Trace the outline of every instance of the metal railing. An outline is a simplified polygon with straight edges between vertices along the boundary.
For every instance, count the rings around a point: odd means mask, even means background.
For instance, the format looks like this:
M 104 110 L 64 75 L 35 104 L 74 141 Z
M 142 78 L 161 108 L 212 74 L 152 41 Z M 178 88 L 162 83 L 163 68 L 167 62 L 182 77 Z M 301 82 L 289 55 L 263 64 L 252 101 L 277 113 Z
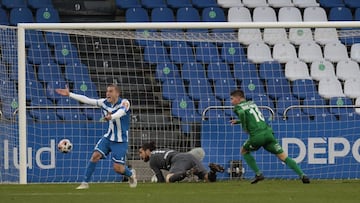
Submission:
M 232 109 L 235 107 L 231 106 L 209 106 L 203 110 L 202 115 L 202 120 L 207 120 L 206 114 L 209 110 L 214 109 L 223 109 L 221 110 L 228 109 Z M 273 120 L 275 116 L 275 113 L 273 109 L 267 106 L 258 106 L 258 108 L 263 109 L 269 110 L 271 113 L 271 119 Z

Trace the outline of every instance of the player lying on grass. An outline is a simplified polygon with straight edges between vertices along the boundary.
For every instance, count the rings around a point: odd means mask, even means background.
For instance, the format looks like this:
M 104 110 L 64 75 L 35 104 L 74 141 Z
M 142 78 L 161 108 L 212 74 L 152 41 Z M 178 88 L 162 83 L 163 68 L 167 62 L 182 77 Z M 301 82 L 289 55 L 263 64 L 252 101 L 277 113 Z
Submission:
M 157 178 L 157 182 L 164 182 L 171 183 L 180 181 L 191 174 L 195 175 L 201 180 L 213 182 L 217 181 L 216 180 L 216 172 L 224 172 L 224 168 L 222 166 L 212 163 L 209 164 L 210 169 L 209 173 L 198 159 L 191 153 L 183 152 L 179 152 L 175 150 L 167 149 L 157 149 L 154 141 L 142 145 L 139 151 L 140 158 L 145 162 L 149 162 L 150 167 L 154 172 Z M 169 171 L 165 179 L 161 169 Z
M 130 121 L 130 104 L 128 100 L 120 97 L 120 88 L 114 84 L 107 85 L 106 94 L 106 98 L 100 99 L 92 99 L 85 96 L 70 92 L 69 88 L 61 89 L 56 89 L 57 93 L 63 96 L 67 96 L 80 102 L 90 105 L 96 106 L 102 109 L 103 116 L 103 120 L 108 122 L 109 124 L 107 131 L 98 142 L 95 147 L 92 155 L 88 163 L 83 181 L 76 189 L 89 189 L 88 181 L 89 182 L 99 160 L 107 157 L 107 156 L 111 151 L 111 158 L 113 162 L 113 168 L 115 172 L 129 177 L 129 185 L 133 188 L 137 186 L 136 173 L 134 169 L 130 170 L 125 164 L 125 159 L 128 148 L 128 140 Z
M 258 108 L 256 104 L 251 101 L 246 101 L 244 93 L 242 90 L 236 90 L 230 93 L 230 97 L 231 103 L 234 107 L 234 113 L 238 116 L 239 120 L 230 120 L 231 124 L 241 124 L 243 130 L 249 134 L 249 137 L 242 147 L 241 152 L 246 162 L 249 166 L 255 173 L 255 179 L 251 183 L 253 184 L 259 181 L 264 180 L 264 176 L 258 167 L 253 156 L 251 154 L 252 151 L 256 151 L 262 147 L 269 152 L 275 155 L 289 167 L 298 174 L 301 179 L 303 183 L 310 183 L 309 179 L 300 168 L 293 159 L 289 157 L 283 150 L 279 143 L 274 137 L 272 128 L 266 123 L 264 117 Z

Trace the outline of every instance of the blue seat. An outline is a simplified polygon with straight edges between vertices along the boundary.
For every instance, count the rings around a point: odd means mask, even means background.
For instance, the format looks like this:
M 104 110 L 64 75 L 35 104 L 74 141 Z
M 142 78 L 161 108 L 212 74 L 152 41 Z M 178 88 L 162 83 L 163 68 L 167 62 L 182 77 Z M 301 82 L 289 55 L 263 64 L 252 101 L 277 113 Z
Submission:
M 30 47 L 33 44 L 46 44 L 42 31 L 34 30 L 26 30 L 25 33 L 25 43 L 26 47 Z
M 180 97 L 172 101 L 171 106 L 171 112 L 173 116 L 178 118 L 182 121 L 189 122 L 197 122 L 201 121 L 201 117 L 198 113 L 195 107 L 194 101 L 189 98 L 190 97 L 184 96 L 182 97 Z
M 192 2 L 193 6 L 199 8 L 203 8 L 215 6 L 219 6 L 217 5 L 217 1 L 215 0 L 192 0 Z
M 350 113 L 354 113 L 354 108 L 341 108 L 341 106 L 348 105 L 353 105 L 353 103 L 351 99 L 347 97 L 334 97 L 329 99 L 329 105 L 335 105 L 340 107 L 338 108 L 334 107 L 329 109 L 331 113 L 335 115 L 340 117 L 341 116 L 345 116 Z
M 324 8 L 340 7 L 344 7 L 345 5 L 343 0 L 319 0 L 320 6 Z
M 102 112 L 100 108 L 86 108 L 82 110 L 84 111 L 83 112 L 85 116 L 88 120 L 99 121 L 103 118 Z
M 128 22 L 150 22 L 150 18 L 148 12 L 144 8 L 140 8 L 133 7 L 129 8 L 125 11 L 125 21 Z M 119 0 L 121 1 L 123 0 Z
M 50 46 L 54 47 L 59 44 L 68 44 L 70 43 L 70 39 L 69 34 L 65 33 L 51 32 L 44 32 L 46 41 Z
M 206 78 L 205 68 L 201 63 L 191 62 L 189 63 L 184 63 L 182 66 L 182 71 L 181 69 L 182 75 L 182 79 L 186 81 L 188 81 L 192 79 L 193 78 L 197 79 L 200 78 Z
M 54 80 L 52 81 L 48 81 L 46 84 L 46 97 L 51 100 L 54 101 L 56 101 L 64 97 L 55 92 L 55 90 L 60 88 L 64 88 L 68 85 L 67 84 L 64 80 Z
M 179 41 L 171 43 L 170 48 L 170 60 L 175 63 L 184 63 L 195 62 L 195 58 L 192 49 L 186 42 L 182 41 Z
M 360 8 L 360 2 L 357 0 L 343 0 L 345 5 L 348 7 L 353 9 Z
M 201 115 L 206 108 L 210 106 L 222 106 L 221 101 L 216 98 L 216 97 L 211 95 L 211 96 L 206 97 L 202 97 L 198 102 L 198 113 Z M 214 117 L 214 116 L 213 112 L 214 113 L 216 114 L 220 112 L 214 112 L 216 111 L 212 109 L 208 111 L 207 110 L 206 116 Z
M 78 120 L 86 120 L 86 118 L 85 116 L 80 109 L 73 108 L 69 109 L 65 108 L 57 108 L 56 113 L 59 118 L 63 120 L 71 121 Z M 81 105 L 75 100 L 67 97 L 63 97 L 57 101 L 57 106 L 60 107 L 73 107 Z
M 14 81 L 8 80 L 2 80 L 4 81 L 0 81 L 0 90 L 1 94 L 0 96 L 1 100 L 8 98 L 17 98 L 18 96 L 16 87 L 14 83 Z
M 28 5 L 29 7 L 34 9 L 45 8 L 52 8 L 53 6 L 52 0 L 27 0 Z
M 281 78 L 285 78 L 285 75 L 282 67 L 280 63 L 276 61 L 267 61 L 269 62 L 264 62 L 260 64 L 259 71 L 259 75 L 260 79 L 264 79 L 265 80 L 270 79 Z
M 167 7 L 156 7 L 151 10 L 151 21 L 154 22 L 173 22 L 175 21 L 175 17 L 172 9 L 171 9 Z
M 173 100 L 182 97 L 186 95 L 186 92 L 185 87 L 182 80 L 180 79 L 168 79 L 170 80 L 165 80 L 162 84 L 162 95 L 164 99 L 169 100 Z
M 233 65 L 233 70 L 234 78 L 238 80 L 248 79 L 259 78 L 255 64 L 254 64 L 250 62 L 238 62 Z
M 140 1 L 138 0 L 116 0 L 115 3 L 118 8 L 121 9 L 136 8 L 141 7 Z
M 293 95 L 299 99 L 302 99 L 318 95 L 318 93 L 315 82 L 313 80 L 309 79 L 297 79 L 299 80 L 294 80 L 292 84 L 292 91 Z
M 208 42 L 200 42 L 198 46 L 195 49 L 195 57 L 197 61 L 204 63 L 210 63 L 217 62 L 221 61 L 221 60 L 218 49 L 214 43 Z
M 160 43 L 162 42 L 157 42 L 147 45 L 144 49 L 144 61 L 149 63 L 153 64 L 161 62 L 169 62 L 169 54 L 167 53 L 167 49 Z
M 2 101 L 2 109 L 3 117 L 7 119 L 15 119 L 15 112 L 17 111 L 18 107 L 18 101 L 17 97 L 6 97 L 8 98 L 4 98 L 0 101 Z
M 74 82 L 73 88 L 73 92 L 79 94 L 87 96 L 87 97 L 96 99 L 100 97 L 99 96 L 97 88 L 95 84 L 91 81 L 81 81 L 77 80 L 79 81 Z
M 227 22 L 224 11 L 223 9 L 215 6 L 216 7 L 207 7 L 203 9 L 201 14 L 203 23 L 204 22 Z M 233 29 L 212 29 L 212 32 L 233 32 Z
M 276 78 L 274 79 L 268 79 L 266 82 L 266 90 L 269 97 L 273 99 L 277 99 L 283 96 L 285 96 L 291 94 L 291 89 L 288 81 L 284 78 Z
M 74 82 L 78 80 L 85 81 L 91 81 L 91 80 L 88 68 L 87 66 L 81 63 L 69 63 L 71 64 L 66 64 L 65 69 L 64 76 L 66 81 Z
M 191 7 L 192 5 L 191 1 L 189 0 L 167 0 L 167 5 L 172 8 L 176 8 Z
M 326 102 L 320 95 L 316 94 L 313 96 L 309 96 L 304 98 L 303 101 L 304 108 L 302 108 L 302 111 L 306 114 L 310 116 L 314 116 L 324 114 L 328 114 L 330 113 L 328 108 L 321 107 L 313 108 L 305 107 L 308 106 L 322 106 L 326 105 Z
M 9 80 L 10 77 L 9 76 L 7 68 L 8 67 L 4 66 L 6 65 L 0 62 L 0 72 L 3 74 L 0 74 L 0 81 L 5 81 Z M 1 91 L 0 93 L 1 95 Z
M 2 8 L 0 8 L 0 25 L 9 25 L 9 18 L 7 14 L 7 11 Z
M 34 80 L 38 80 L 36 78 L 35 70 L 34 72 L 33 66 L 32 64 L 26 63 L 26 79 Z M 11 64 L 10 67 L 10 79 L 11 79 L 15 81 L 19 80 L 18 79 L 18 65 L 16 62 L 15 64 Z
M 314 117 L 314 121 L 319 123 L 320 122 L 324 122 L 329 123 L 337 121 L 337 120 L 336 116 L 330 113 L 328 113 L 325 109 L 324 112 L 320 114 L 316 114 Z
M 56 45 L 54 49 L 55 57 L 56 62 L 61 65 L 64 65 L 72 63 L 79 62 L 80 61 L 77 48 L 70 43 L 65 43 L 67 44 L 60 44 Z
M 292 95 L 290 94 L 289 94 L 278 98 L 276 102 L 276 111 L 278 115 L 282 116 L 284 112 L 288 107 L 293 106 L 299 106 L 300 104 L 299 100 Z M 286 116 L 289 117 L 295 117 L 302 114 L 301 108 L 293 108 L 291 112 L 289 111 Z
M 26 79 L 26 100 L 30 101 L 34 99 L 41 98 L 45 98 L 45 89 L 41 83 L 36 80 L 28 79 Z
M 35 19 L 37 23 L 60 23 L 60 17 L 58 12 L 59 11 L 51 7 L 46 7 L 44 8 L 40 8 L 36 10 Z
M 34 21 L 32 13 L 30 9 L 26 7 L 21 7 L 19 8 L 13 8 L 10 10 L 9 19 L 10 25 L 14 25 L 15 26 L 19 23 L 33 23 Z
M 53 62 L 49 62 L 49 63 L 40 64 L 38 68 L 37 77 L 38 75 L 38 80 L 42 82 L 59 81 L 64 81 L 64 78 L 62 74 L 61 69 L 58 64 L 57 64 Z
M 155 76 L 156 79 L 161 81 L 162 82 L 169 79 L 180 79 L 180 75 L 178 66 L 172 63 L 158 63 L 156 67 L 156 71 Z
M 29 63 L 33 64 L 37 64 L 37 65 L 41 64 L 45 64 L 50 62 L 51 60 L 52 62 L 52 56 L 50 50 L 46 44 L 42 43 L 37 44 L 33 43 L 27 50 L 27 59 Z
M 4 7 L 8 9 L 17 8 L 22 8 L 27 7 L 26 1 L 24 0 L 2 0 L 2 2 L 1 2 Z
M 261 79 L 257 78 L 253 77 L 255 78 L 245 78 L 241 80 L 241 88 L 244 92 L 245 95 L 247 99 L 254 98 L 255 96 L 264 95 L 265 93 L 264 85 L 263 84 L 260 80 Z
M 225 79 L 220 79 L 215 81 L 214 84 L 214 92 L 215 96 L 219 99 L 224 100 L 230 97 L 230 93 L 238 88 L 237 87 L 235 80 L 231 78 L 223 78 Z
M 2 61 L 9 64 L 17 64 L 17 58 L 18 54 L 16 45 L 11 43 L 8 43 L 1 47 L 2 57 Z
M 176 14 L 176 18 L 177 22 L 201 22 L 201 18 L 199 12 L 196 8 L 190 7 L 185 7 L 177 9 Z M 197 33 L 209 32 L 208 31 L 208 29 L 187 29 L 187 32 L 196 34 Z
M 209 97 L 214 95 L 210 84 L 208 80 L 204 78 L 193 78 L 189 80 L 188 88 L 189 96 L 194 100 L 200 100 L 204 97 Z
M 328 16 L 328 20 L 331 21 L 351 21 L 353 20 L 353 16 L 351 10 L 349 8 L 345 7 L 334 7 L 330 9 Z
M 54 103 L 49 100 L 45 98 L 36 98 L 31 101 L 31 106 L 34 107 L 41 107 L 39 108 L 32 108 L 29 113 L 33 118 L 34 119 L 40 121 L 53 121 L 58 120 L 58 117 L 56 116 L 56 112 Z M 48 107 L 50 108 L 45 108 Z
M 360 21 L 360 8 L 358 8 L 355 10 L 354 17 L 355 22 L 356 21 Z
M 218 63 L 210 63 L 207 68 L 207 76 L 209 80 L 213 80 L 214 81 L 224 79 L 233 79 L 229 65 L 226 63 L 216 62 Z
M 154 8 L 166 7 L 167 6 L 165 1 L 163 0 L 141 0 L 141 2 L 142 6 L 149 9 Z
M 228 63 L 229 63 L 246 62 L 247 60 L 247 58 L 244 51 L 243 47 L 240 43 L 236 43 L 228 42 L 227 43 L 223 43 L 223 45 L 221 49 L 221 56 L 222 60 Z

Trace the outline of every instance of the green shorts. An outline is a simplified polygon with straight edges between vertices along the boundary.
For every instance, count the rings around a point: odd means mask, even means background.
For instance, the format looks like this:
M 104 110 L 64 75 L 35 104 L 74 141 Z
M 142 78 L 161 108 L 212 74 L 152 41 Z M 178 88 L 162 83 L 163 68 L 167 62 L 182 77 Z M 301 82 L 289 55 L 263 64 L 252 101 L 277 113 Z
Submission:
M 278 154 L 283 153 L 283 150 L 281 146 L 275 138 L 273 134 L 272 130 L 265 130 L 255 135 L 251 136 L 247 139 L 243 145 L 243 148 L 248 151 L 256 151 L 262 147 L 269 152 L 273 154 Z

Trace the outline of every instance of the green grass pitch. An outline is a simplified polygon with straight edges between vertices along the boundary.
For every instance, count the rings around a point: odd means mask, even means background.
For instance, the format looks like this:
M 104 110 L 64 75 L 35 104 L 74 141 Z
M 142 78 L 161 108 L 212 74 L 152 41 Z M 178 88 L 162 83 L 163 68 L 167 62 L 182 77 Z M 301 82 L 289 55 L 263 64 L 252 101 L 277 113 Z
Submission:
M 0 184 L 0 202 L 5 203 L 17 202 L 32 203 L 55 203 L 59 202 L 74 203 L 167 203 L 250 203 L 280 203 L 284 202 L 299 203 L 341 203 L 360 202 L 360 180 L 312 180 L 311 184 L 302 184 L 300 180 L 266 180 L 252 186 L 249 181 L 245 180 L 240 181 L 225 181 L 213 183 L 179 183 L 169 184 L 139 183 L 137 188 L 129 188 L 128 184 L 122 183 L 110 183 L 106 184 L 92 183 L 88 190 L 75 190 L 76 184 L 38 184 L 18 185 Z

